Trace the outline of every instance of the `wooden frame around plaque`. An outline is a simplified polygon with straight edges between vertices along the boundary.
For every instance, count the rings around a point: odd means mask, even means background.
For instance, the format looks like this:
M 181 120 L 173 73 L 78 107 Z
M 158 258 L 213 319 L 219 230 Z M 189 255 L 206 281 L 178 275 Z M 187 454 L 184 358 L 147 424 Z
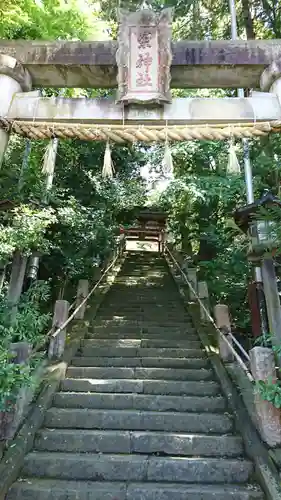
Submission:
M 171 36 L 173 9 L 168 7 L 160 12 L 155 12 L 149 9 L 132 12 L 120 9 L 119 14 L 118 48 L 116 56 L 118 68 L 118 91 L 117 102 L 143 104 L 148 103 L 152 104 L 167 103 L 171 102 L 170 85 L 170 68 L 172 60 L 171 41 Z

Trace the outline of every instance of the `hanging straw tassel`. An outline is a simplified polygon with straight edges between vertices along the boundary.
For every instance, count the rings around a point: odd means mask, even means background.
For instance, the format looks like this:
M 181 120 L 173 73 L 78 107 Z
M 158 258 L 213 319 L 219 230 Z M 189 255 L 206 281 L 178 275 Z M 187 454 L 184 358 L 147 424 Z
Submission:
M 229 144 L 228 163 L 227 168 L 226 170 L 228 174 L 239 175 L 241 172 L 240 166 L 237 158 L 235 148 L 233 139 L 231 139 Z
M 167 174 L 171 174 L 173 171 L 173 160 L 171 151 L 168 140 L 166 138 L 165 146 L 164 155 L 162 163 L 164 169 L 164 173 Z
M 102 172 L 102 176 L 105 178 L 113 178 L 114 172 L 115 172 L 113 162 L 111 156 L 111 151 L 109 141 L 107 141 L 105 150 L 103 167 Z
M 44 154 L 43 161 L 42 173 L 47 175 L 51 175 L 54 171 L 55 166 L 56 158 L 58 143 L 58 139 L 56 138 L 50 140 Z

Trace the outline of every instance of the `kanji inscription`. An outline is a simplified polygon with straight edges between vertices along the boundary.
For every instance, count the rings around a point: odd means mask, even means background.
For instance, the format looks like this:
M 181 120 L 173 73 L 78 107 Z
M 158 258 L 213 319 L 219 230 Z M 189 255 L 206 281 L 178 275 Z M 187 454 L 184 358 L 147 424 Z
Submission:
M 131 103 L 163 103 L 171 101 L 170 90 L 171 41 L 171 33 L 172 9 L 165 9 L 160 13 L 156 13 L 151 10 L 144 10 L 134 13 L 121 10 L 119 14 L 119 28 L 117 57 L 118 71 L 118 102 Z
M 129 64 L 129 87 L 132 92 L 147 92 L 149 93 L 158 91 L 158 82 L 159 66 L 157 40 L 157 27 L 152 27 L 149 31 L 145 28 L 131 28 L 130 32 L 131 42 L 131 54 Z

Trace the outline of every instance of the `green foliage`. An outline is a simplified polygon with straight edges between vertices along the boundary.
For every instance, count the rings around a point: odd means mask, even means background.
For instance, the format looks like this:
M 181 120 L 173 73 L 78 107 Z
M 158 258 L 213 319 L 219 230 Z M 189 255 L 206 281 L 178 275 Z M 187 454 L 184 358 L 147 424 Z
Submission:
M 270 377 L 266 380 L 259 380 L 255 382 L 255 388 L 257 392 L 263 400 L 267 401 L 277 408 L 281 408 L 281 383 L 280 379 L 274 380 Z M 273 344 L 273 337 L 271 333 L 265 333 L 256 339 L 255 344 L 257 346 L 265 347 L 270 349 L 279 357 L 281 353 L 281 346 L 277 346 Z
M 25 341 L 32 345 L 36 345 L 43 340 L 43 335 L 50 320 L 51 314 L 42 313 L 42 307 L 43 303 L 48 301 L 50 293 L 50 287 L 46 283 L 36 282 L 30 286 L 27 292 L 22 295 L 18 305 L 16 314 L 13 317 L 11 322 L 11 310 L 5 296 L 0 296 L 0 343 L 4 346 L 8 346 L 10 342 L 14 342 Z
M 95 10 L 90 2 L 74 0 L 68 0 L 67 2 L 60 0 L 1 0 L 0 9 L 0 37 L 11 39 L 51 39 L 84 39 L 94 34 L 94 24 L 97 19 Z
M 49 299 L 49 288 L 47 284 L 43 283 L 36 283 L 21 297 L 16 314 L 11 323 L 11 310 L 4 297 L 0 296 L 0 411 L 5 410 L 12 410 L 20 389 L 24 386 L 30 386 L 33 381 L 33 373 L 38 364 L 41 359 L 41 355 L 36 359 L 32 359 L 30 363 L 24 364 L 15 364 L 13 361 L 13 355 L 10 349 L 10 343 L 23 341 L 36 346 L 44 341 L 44 334 L 47 326 L 50 320 L 50 314 L 42 314 L 41 309 L 42 303 Z
M 19 390 L 24 386 L 30 385 L 31 381 L 30 370 L 29 366 L 16 364 L 12 363 L 13 357 L 7 348 L 0 343 L 0 411 L 8 411 L 12 409 L 16 400 Z
M 0 257 L 3 261 L 10 257 L 15 250 L 18 250 L 26 254 L 30 254 L 34 249 L 44 253 L 49 251 L 50 244 L 45 237 L 45 232 L 48 227 L 56 221 L 56 218 L 54 212 L 51 208 L 35 209 L 27 205 L 21 205 L 10 212 L 4 215 L 0 224 Z
M 281 408 L 281 383 L 278 379 L 276 381 L 271 378 L 265 381 L 261 380 L 260 380 L 256 382 L 256 389 L 263 400 L 270 402 L 274 406 L 277 408 Z

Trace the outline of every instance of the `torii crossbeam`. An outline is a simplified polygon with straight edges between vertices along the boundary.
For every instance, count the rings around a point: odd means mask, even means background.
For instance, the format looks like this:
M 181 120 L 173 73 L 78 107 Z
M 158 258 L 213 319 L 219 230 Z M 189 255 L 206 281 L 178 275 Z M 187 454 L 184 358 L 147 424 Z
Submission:
M 10 131 L 32 138 L 78 138 L 88 140 L 110 140 L 121 143 L 139 141 L 149 142 L 170 140 L 211 139 L 225 139 L 229 137 L 261 137 L 272 131 L 279 132 L 281 127 L 281 40 L 235 41 L 193 41 L 171 42 L 171 28 L 172 16 L 170 8 L 156 14 L 149 9 L 131 13 L 121 13 L 118 42 L 90 42 L 0 41 L 0 143 L 0 164 L 6 148 Z M 261 90 L 247 98 L 209 99 L 171 99 L 170 86 L 183 88 L 238 87 L 249 87 Z M 111 88 L 118 86 L 117 104 L 114 99 L 85 99 L 43 98 L 36 92 L 32 92 L 32 87 L 62 87 Z

